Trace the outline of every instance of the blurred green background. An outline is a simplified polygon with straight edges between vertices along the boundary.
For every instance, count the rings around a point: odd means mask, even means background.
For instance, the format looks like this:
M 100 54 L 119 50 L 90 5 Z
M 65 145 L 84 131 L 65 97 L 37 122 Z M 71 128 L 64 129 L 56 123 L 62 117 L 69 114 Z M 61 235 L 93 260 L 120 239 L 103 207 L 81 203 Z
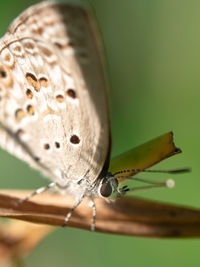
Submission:
M 94 9 L 103 35 L 107 56 L 110 85 L 110 105 L 112 126 L 113 146 L 113 156 L 171 130 L 175 132 L 175 139 L 177 146 L 181 147 L 184 153 L 167 160 L 155 167 L 156 169 L 185 167 L 189 166 L 193 169 L 192 173 L 177 176 L 175 190 L 162 189 L 139 194 L 146 198 L 192 206 L 200 208 L 200 176 L 199 151 L 200 125 L 199 121 L 200 95 L 200 1 L 174 0 L 165 1 L 161 0 L 89 0 Z M 39 247 L 26 259 L 27 266 L 60 266 L 81 266 L 85 267 L 96 266 L 138 266 L 167 266 L 199 266 L 200 260 L 199 248 L 200 241 L 196 239 L 178 240 L 161 240 L 98 234 L 70 228 L 64 229 L 60 228 L 43 241 Z M 32 170 L 23 163 L 1 150 L 0 155 L 0 167 L 1 173 L 0 188 L 35 189 L 47 183 L 38 172 Z M 18 1 L 8 0 L 0 2 L 0 33 L 4 34 L 10 22 L 22 11 L 28 6 L 36 1 L 24 0 Z

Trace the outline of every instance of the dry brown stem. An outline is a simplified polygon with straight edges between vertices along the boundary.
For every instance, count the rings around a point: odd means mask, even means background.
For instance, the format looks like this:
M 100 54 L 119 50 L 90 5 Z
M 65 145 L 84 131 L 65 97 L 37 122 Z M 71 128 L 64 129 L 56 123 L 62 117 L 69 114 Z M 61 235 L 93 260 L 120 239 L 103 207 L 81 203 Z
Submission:
M 96 231 L 98 232 L 127 235 L 132 236 L 155 237 L 159 238 L 174 237 L 178 238 L 185 237 L 200 237 L 200 210 L 192 208 L 175 205 L 167 204 L 135 198 L 125 197 L 127 198 L 121 198 L 114 202 L 108 203 L 102 199 L 96 199 L 97 212 Z M 46 194 L 36 196 L 35 198 L 16 207 L 16 202 L 17 198 L 22 198 L 30 193 L 30 191 L 23 191 L 1 190 L 0 193 L 0 216 L 10 218 L 14 218 L 27 221 L 58 226 L 63 226 L 64 217 L 71 208 L 73 203 L 73 199 L 67 196 L 46 193 Z M 92 211 L 88 204 L 88 201 L 85 199 L 74 212 L 68 226 L 90 230 Z

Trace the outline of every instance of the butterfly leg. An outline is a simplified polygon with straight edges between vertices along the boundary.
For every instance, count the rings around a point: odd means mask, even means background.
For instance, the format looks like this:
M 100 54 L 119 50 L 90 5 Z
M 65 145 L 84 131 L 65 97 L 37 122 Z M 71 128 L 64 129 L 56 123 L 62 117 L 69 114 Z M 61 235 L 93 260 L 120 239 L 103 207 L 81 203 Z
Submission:
M 69 220 L 71 217 L 73 212 L 78 206 L 82 201 L 85 196 L 84 193 L 75 203 L 71 209 L 67 214 L 65 217 L 64 222 L 62 226 L 64 227 L 68 224 Z
M 55 183 L 53 182 L 51 183 L 46 186 L 39 188 L 38 189 L 34 191 L 26 197 L 17 201 L 16 205 L 22 204 L 23 202 L 27 201 L 31 198 L 38 194 L 40 194 L 46 191 L 55 186 Z
M 96 206 L 94 201 L 91 197 L 90 202 L 90 204 L 92 208 L 92 218 L 91 227 L 91 231 L 95 232 L 93 231 L 95 231 L 96 217 Z

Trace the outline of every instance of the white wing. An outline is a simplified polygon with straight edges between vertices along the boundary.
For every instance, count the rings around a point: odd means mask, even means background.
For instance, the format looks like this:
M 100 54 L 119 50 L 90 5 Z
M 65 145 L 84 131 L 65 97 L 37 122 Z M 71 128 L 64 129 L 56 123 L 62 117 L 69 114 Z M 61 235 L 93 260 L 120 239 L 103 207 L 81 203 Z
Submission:
M 28 9 L 17 18 L 11 26 L 8 32 L 0 41 L 0 119 L 1 123 L 0 134 L 0 145 L 11 153 L 24 160 L 33 166 L 43 171 L 53 179 L 80 179 L 84 177 L 93 181 L 97 178 L 102 170 L 109 153 L 109 138 L 110 134 L 106 90 L 106 85 L 99 36 L 97 32 L 95 23 L 89 11 L 79 6 L 67 4 L 53 4 L 44 2 Z

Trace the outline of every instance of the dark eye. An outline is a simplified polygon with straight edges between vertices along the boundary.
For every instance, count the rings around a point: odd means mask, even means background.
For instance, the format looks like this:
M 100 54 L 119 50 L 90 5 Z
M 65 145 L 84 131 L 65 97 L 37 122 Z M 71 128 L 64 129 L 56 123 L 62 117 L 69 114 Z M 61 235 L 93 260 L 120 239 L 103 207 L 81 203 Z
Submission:
M 100 192 L 103 197 L 109 197 L 112 193 L 112 187 L 110 183 L 108 182 L 109 183 L 104 183 L 101 185 Z

